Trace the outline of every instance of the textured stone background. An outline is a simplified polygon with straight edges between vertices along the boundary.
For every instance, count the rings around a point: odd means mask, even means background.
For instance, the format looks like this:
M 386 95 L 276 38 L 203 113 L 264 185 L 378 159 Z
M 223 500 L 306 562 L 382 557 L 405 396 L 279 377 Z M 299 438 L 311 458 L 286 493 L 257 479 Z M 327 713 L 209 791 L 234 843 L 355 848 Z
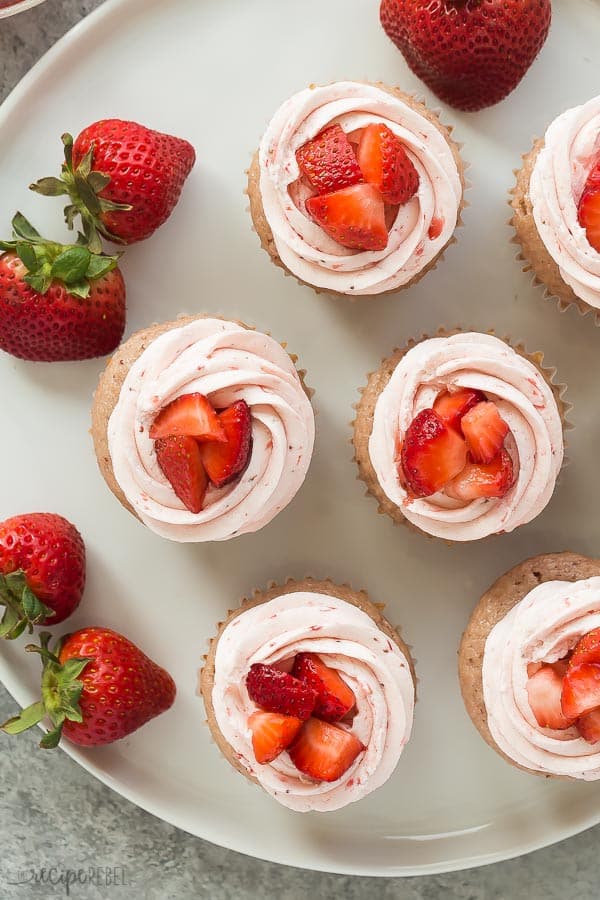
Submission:
M 323 900 L 340 897 L 346 900 L 438 900 L 562 900 L 566 897 L 594 900 L 600 896 L 599 827 L 560 845 L 511 862 L 455 874 L 408 879 L 351 878 L 307 872 L 257 861 L 222 849 L 188 835 L 152 817 L 104 787 L 62 753 L 37 753 L 35 733 L 11 741 L 1 736 L 2 774 L 0 781 L 0 899 L 23 900 L 66 896 L 65 885 L 12 884 L 18 871 L 48 867 L 86 869 L 91 866 L 124 867 L 128 886 L 72 886 L 70 896 L 87 900 L 102 898 L 138 900 L 221 900 L 255 898 L 263 900 L 297 900 L 307 897 Z M 13 18 L 0 21 L 0 101 L 49 46 L 73 24 L 100 4 L 101 0 L 49 0 L 45 4 Z M 15 706 L 8 694 L 0 688 L 0 722 L 12 712 Z

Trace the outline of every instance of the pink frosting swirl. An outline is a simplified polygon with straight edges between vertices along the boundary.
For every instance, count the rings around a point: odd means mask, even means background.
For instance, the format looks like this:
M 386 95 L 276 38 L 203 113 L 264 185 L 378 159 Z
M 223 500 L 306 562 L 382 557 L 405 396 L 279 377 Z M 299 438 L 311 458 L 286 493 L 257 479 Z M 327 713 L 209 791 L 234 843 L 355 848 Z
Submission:
M 271 121 L 259 147 L 260 189 L 263 207 L 281 260 L 294 275 L 314 286 L 350 295 L 376 294 L 403 286 L 431 262 L 448 242 L 456 227 L 462 195 L 461 178 L 449 142 L 433 123 L 399 98 L 375 86 L 356 82 L 338 82 L 330 85 L 303 90 L 285 101 Z M 417 170 L 420 180 L 418 192 L 406 205 L 400 207 L 390 233 L 387 247 L 381 251 L 352 251 L 333 241 L 306 213 L 302 202 L 294 203 L 289 190 L 301 173 L 295 157 L 296 150 L 326 127 L 337 123 L 348 133 L 382 121 L 399 137 Z M 428 233 L 434 219 L 442 226 L 434 238 Z
M 151 342 L 129 369 L 108 425 L 109 448 L 115 478 L 138 517 L 155 533 L 178 542 L 196 542 L 226 539 L 262 528 L 291 501 L 303 482 L 311 459 L 314 441 L 314 413 L 291 358 L 273 338 L 231 322 L 210 318 L 199 318 L 164 333 Z M 206 395 L 216 408 L 225 408 L 241 398 L 251 407 L 253 446 L 250 463 L 240 478 L 222 489 L 209 488 L 201 513 L 192 513 L 183 506 L 159 467 L 149 429 L 159 411 L 180 395 L 196 392 Z

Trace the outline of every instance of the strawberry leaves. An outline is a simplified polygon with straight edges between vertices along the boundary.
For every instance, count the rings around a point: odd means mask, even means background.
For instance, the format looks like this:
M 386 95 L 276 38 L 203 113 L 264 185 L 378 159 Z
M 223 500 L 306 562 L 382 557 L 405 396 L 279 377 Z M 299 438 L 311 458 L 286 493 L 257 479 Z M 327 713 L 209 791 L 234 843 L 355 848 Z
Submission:
M 0 638 L 12 640 L 21 635 L 26 628 L 32 634 L 34 624 L 37 625 L 54 615 L 54 611 L 40 601 L 29 587 L 23 570 L 18 570 L 7 575 L 0 575 L 0 605 L 4 605 L 4 613 L 0 622 Z

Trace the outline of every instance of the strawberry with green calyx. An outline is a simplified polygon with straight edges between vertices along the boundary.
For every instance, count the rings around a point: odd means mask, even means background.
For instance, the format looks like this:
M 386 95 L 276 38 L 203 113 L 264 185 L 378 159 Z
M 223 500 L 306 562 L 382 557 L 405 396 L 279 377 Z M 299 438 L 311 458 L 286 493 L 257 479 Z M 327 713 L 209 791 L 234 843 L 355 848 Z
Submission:
M 115 119 L 108 119 L 93 123 L 82 131 L 75 140 L 68 133 L 62 136 L 65 154 L 61 178 L 44 178 L 31 185 L 31 189 L 46 196 L 68 196 L 71 202 L 65 209 L 65 220 L 71 229 L 77 215 L 81 218 L 83 231 L 87 241 L 94 252 L 101 249 L 100 235 L 113 242 L 129 244 L 148 238 L 171 214 L 178 201 L 185 181 L 195 162 L 195 151 L 190 143 L 182 139 L 153 130 L 134 122 Z
M 124 281 L 118 266 L 118 256 L 110 256 L 92 252 L 81 235 L 75 245 L 64 245 L 44 239 L 20 212 L 12 220 L 13 240 L 0 242 L 0 285 L 0 349 L 20 358 L 35 361 L 61 361 L 87 359 L 105 355 L 113 351 L 119 344 L 125 327 L 126 293 Z
M 23 570 L 18 570 L 8 575 L 0 575 L 0 605 L 4 605 L 4 612 L 0 625 L 0 637 L 11 640 L 20 636 L 26 628 L 32 633 L 33 626 L 49 621 L 54 616 L 54 611 L 44 604 L 33 592 L 29 587 Z
M 176 690 L 172 677 L 125 637 L 107 628 L 89 627 L 60 638 L 52 652 L 49 648 L 50 633 L 40 634 L 40 645 L 27 645 L 26 651 L 39 653 L 43 660 L 42 683 L 42 699 L 23 710 L 20 714 L 6 721 L 1 727 L 8 735 L 21 733 L 48 717 L 53 727 L 42 738 L 40 746 L 45 749 L 56 748 L 62 736 L 81 746 L 101 746 L 125 737 L 169 708 L 174 702 Z

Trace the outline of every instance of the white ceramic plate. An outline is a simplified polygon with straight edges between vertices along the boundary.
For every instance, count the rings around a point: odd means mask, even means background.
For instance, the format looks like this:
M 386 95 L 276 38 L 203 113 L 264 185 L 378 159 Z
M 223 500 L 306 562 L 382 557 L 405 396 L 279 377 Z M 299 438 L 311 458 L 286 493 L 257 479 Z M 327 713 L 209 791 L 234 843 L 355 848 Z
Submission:
M 182 313 L 208 311 L 245 320 L 290 343 L 317 391 L 318 441 L 309 479 L 293 503 L 263 532 L 221 544 L 180 546 L 158 539 L 127 514 L 110 494 L 98 472 L 88 432 L 90 400 L 102 364 L 28 364 L 0 355 L 4 429 L 0 452 L 2 516 L 35 509 L 59 511 L 80 526 L 89 547 L 89 584 L 81 608 L 67 625 L 106 624 L 122 631 L 173 672 L 179 688 L 174 708 L 126 740 L 97 751 L 64 747 L 84 767 L 135 803 L 194 834 L 242 852 L 287 864 L 346 873 L 385 875 L 442 872 L 507 858 L 558 840 L 600 821 L 600 785 L 554 783 L 519 773 L 484 745 L 463 710 L 456 677 L 456 648 L 470 610 L 493 579 L 529 554 L 570 548 L 592 555 L 600 548 L 600 480 L 597 476 L 599 329 L 573 311 L 562 316 L 523 275 L 509 240 L 507 196 L 520 155 L 556 114 L 596 93 L 600 8 L 590 0 L 556 1 L 553 31 L 539 61 L 509 101 L 475 116 L 443 110 L 473 166 L 465 226 L 442 264 L 414 289 L 390 298 L 359 302 L 323 298 L 282 275 L 259 249 L 246 209 L 244 170 L 271 114 L 285 97 L 309 83 L 344 78 L 382 79 L 410 90 L 423 90 L 379 27 L 376 0 L 305 0 L 301 5 L 265 0 L 110 0 L 59 42 L 22 82 L 0 110 L 0 160 L 3 231 L 18 207 L 51 235 L 62 236 L 61 202 L 36 197 L 25 189 L 33 179 L 59 170 L 60 134 L 106 116 L 132 118 L 192 140 L 199 160 L 173 216 L 156 237 L 128 251 L 123 264 L 129 291 L 129 331 Z M 359 804 L 329 815 L 300 815 L 286 811 L 234 772 L 211 743 L 196 689 L 196 673 L 209 636 L 226 611 L 255 586 L 305 572 L 366 587 L 413 646 L 420 680 L 413 738 L 389 784 Z M 569 386 L 575 424 L 570 443 L 571 464 L 543 516 L 515 534 L 466 546 L 446 546 L 395 527 L 362 494 L 348 441 L 357 389 L 384 354 L 410 337 L 456 322 L 525 339 L 530 349 L 542 348 Z M 2 646 L 1 677 L 21 705 L 35 697 L 39 665 L 18 646 Z

